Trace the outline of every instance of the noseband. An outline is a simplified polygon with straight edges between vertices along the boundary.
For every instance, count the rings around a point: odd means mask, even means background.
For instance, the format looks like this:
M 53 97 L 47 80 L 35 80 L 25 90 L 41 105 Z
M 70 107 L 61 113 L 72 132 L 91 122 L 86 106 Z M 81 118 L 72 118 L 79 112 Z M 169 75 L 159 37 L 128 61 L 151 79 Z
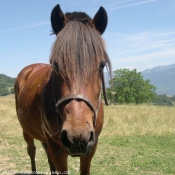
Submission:
M 94 113 L 94 116 L 93 125 L 96 126 L 96 120 L 97 116 L 100 103 L 100 99 L 98 102 L 98 106 L 97 109 L 95 109 L 92 103 L 90 102 L 92 101 L 87 100 L 89 99 L 84 96 L 77 94 L 72 94 L 62 97 L 60 100 L 59 99 L 55 105 L 56 108 L 58 109 L 60 105 L 64 102 L 68 101 L 73 100 L 79 101 L 80 100 L 85 102 L 91 109 Z
M 52 75 L 52 88 L 55 101 L 55 106 L 57 110 L 58 110 L 61 104 L 68 101 L 74 100 L 78 101 L 81 100 L 79 101 L 84 101 L 91 109 L 93 111 L 94 115 L 93 124 L 95 128 L 96 124 L 96 123 L 98 112 L 100 106 L 101 92 L 99 96 L 97 108 L 95 108 L 91 101 L 86 97 L 82 95 L 78 94 L 72 94 L 65 96 L 58 100 L 57 100 L 55 91 L 54 87 L 54 83 L 53 74 Z M 105 104 L 108 105 L 108 101 L 105 89 L 105 86 L 104 73 L 102 75 L 102 83 L 103 93 Z

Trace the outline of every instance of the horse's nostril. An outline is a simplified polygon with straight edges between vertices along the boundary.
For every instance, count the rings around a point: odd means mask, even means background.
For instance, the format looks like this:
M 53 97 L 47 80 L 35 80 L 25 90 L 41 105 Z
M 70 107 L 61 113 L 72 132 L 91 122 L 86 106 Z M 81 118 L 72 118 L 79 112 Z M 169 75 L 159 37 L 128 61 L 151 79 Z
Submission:
M 65 131 L 64 129 L 61 133 L 61 140 L 64 145 L 64 146 L 69 147 L 70 147 L 70 143 L 71 144 L 69 139 L 68 138 L 66 129 Z
M 94 145 L 95 141 L 95 134 L 92 130 L 90 133 L 90 137 L 88 143 L 88 147 L 90 147 Z
M 94 141 L 94 132 L 92 131 L 91 130 L 90 135 L 89 142 L 92 141 Z

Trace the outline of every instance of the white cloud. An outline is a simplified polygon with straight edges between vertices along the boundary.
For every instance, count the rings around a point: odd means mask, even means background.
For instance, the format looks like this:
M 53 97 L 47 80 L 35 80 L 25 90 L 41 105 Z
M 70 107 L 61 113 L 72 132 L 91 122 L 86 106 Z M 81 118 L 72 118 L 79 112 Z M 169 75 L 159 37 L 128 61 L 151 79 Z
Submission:
M 147 67 L 148 69 L 149 65 L 156 65 L 164 64 L 166 62 L 172 64 L 175 60 L 175 31 L 166 31 L 164 32 L 146 32 L 129 35 L 116 33 L 109 33 L 105 36 L 105 40 L 106 40 L 109 46 L 107 47 L 109 48 L 108 53 L 111 59 L 112 64 L 114 69 L 119 66 L 120 67 L 135 67 L 132 65 L 137 65 L 139 70 L 139 66 L 144 68 L 149 61 L 149 64 Z
M 105 9 L 106 7 L 108 11 L 117 9 L 126 8 L 139 5 L 149 3 L 156 1 L 158 0 L 143 0 L 139 2 L 132 2 L 135 0 L 122 0 L 116 3 L 113 3 L 104 5 Z M 0 34 L 5 33 L 21 30 L 22 30 L 30 28 L 39 26 L 48 24 L 51 22 L 47 21 L 40 21 L 31 23 L 21 26 L 19 26 L 12 28 L 0 31 Z M 90 11 L 97 10 L 97 8 L 91 8 L 93 9 L 88 9 L 85 11 Z M 77 3 L 77 2 L 74 4 L 73 2 L 73 5 L 78 4 Z
M 133 2 L 131 1 L 133 0 L 126 0 L 128 1 L 123 1 L 119 3 L 110 4 L 105 7 L 109 7 L 108 10 L 109 11 L 110 10 L 114 10 L 126 8 L 140 5 L 153 2 L 158 1 L 156 0 L 145 0 L 138 2 L 139 1 L 135 2 Z M 132 3 L 125 4 L 127 5 L 121 5 L 120 7 L 120 4 L 127 3 L 127 2 L 131 2 Z
M 5 33 L 11 32 L 15 31 L 22 30 L 30 28 L 39 26 L 46 25 L 50 23 L 49 21 L 42 21 L 38 22 L 35 22 L 23 25 L 24 26 L 19 26 L 17 27 L 4 30 L 0 31 L 0 34 Z
M 150 53 L 145 54 L 136 56 L 125 57 L 120 59 L 115 60 L 112 62 L 135 62 L 149 60 L 158 59 L 165 58 L 163 59 L 175 57 L 175 50 L 173 49 L 166 49 L 168 50 L 163 50 L 158 52 Z

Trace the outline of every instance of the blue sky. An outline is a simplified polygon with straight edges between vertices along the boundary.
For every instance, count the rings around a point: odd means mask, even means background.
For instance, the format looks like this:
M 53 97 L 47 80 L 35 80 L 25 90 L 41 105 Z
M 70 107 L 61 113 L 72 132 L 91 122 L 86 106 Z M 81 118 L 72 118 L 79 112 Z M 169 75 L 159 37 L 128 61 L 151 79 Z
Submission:
M 0 73 L 2 73 L 12 77 L 16 77 L 20 70 L 27 65 L 38 62 L 49 63 L 49 57 L 52 44 L 55 39 L 55 35 L 50 35 L 51 31 L 50 16 L 51 11 L 56 4 L 60 4 L 62 11 L 65 12 L 82 11 L 88 13 L 92 18 L 101 5 L 107 10 L 109 20 L 107 28 L 103 36 L 106 44 L 106 48 L 111 60 L 113 70 L 124 68 L 134 69 L 135 68 L 140 71 L 158 66 L 167 65 L 175 63 L 175 0 L 95 0 L 63 0 L 54 0 L 50 1 L 42 0 L 0 0 Z

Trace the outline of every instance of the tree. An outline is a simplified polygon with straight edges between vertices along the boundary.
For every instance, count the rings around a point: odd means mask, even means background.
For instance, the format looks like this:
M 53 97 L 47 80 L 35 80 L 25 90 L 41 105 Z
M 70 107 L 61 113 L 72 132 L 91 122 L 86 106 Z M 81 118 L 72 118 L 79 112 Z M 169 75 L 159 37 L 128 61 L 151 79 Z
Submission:
M 117 102 L 118 103 L 134 103 L 138 104 L 141 103 L 145 103 L 149 101 L 155 96 L 155 92 L 154 92 L 156 88 L 151 83 L 150 85 L 150 80 L 144 80 L 142 75 L 135 70 L 137 69 L 135 69 L 131 71 L 128 69 L 119 69 L 115 71 L 114 72 L 114 76 L 110 83 L 111 87 L 109 92 L 108 90 L 108 95 L 111 102 L 113 103 Z

